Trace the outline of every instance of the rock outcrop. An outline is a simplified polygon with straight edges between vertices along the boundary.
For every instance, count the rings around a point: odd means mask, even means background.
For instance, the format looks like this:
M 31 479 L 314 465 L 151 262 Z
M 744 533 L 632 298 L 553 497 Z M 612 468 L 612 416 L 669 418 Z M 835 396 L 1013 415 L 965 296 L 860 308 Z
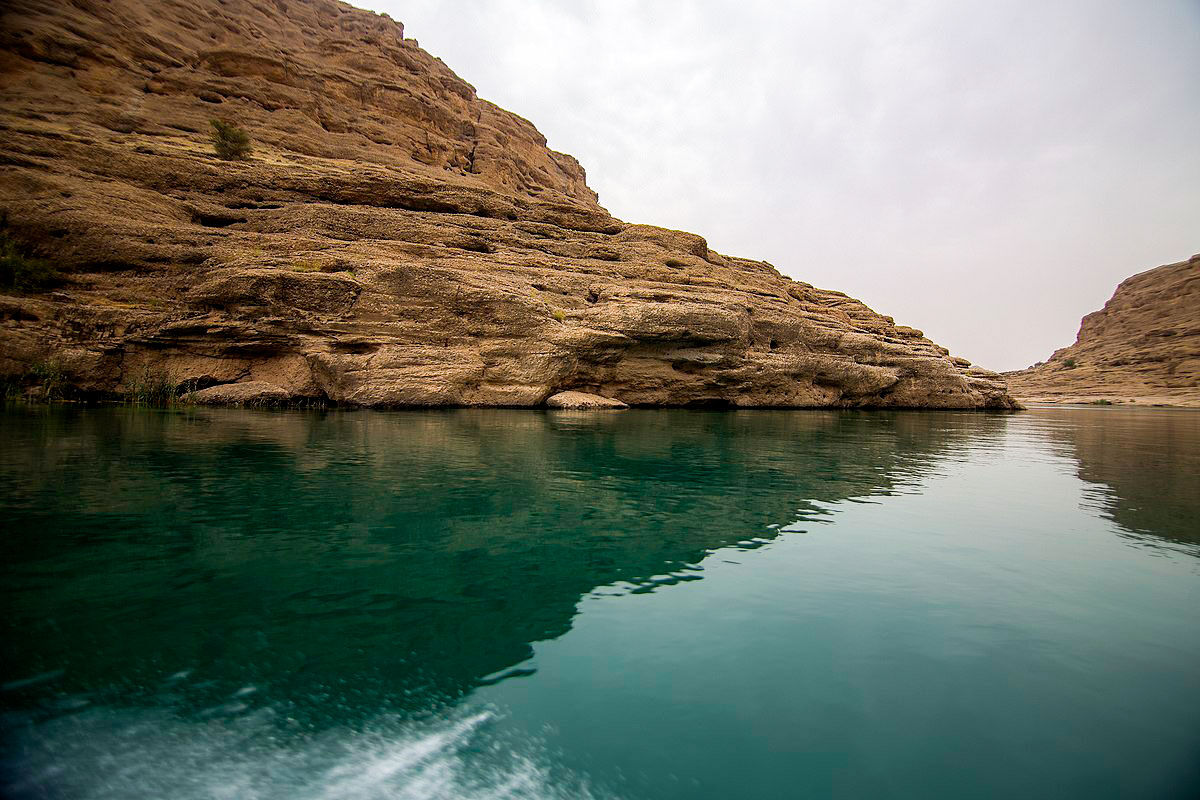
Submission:
M 204 405 L 263 407 L 283 405 L 291 399 L 289 393 L 282 388 L 262 381 L 244 381 L 234 383 L 214 385 L 208 388 L 188 393 L 184 398 L 189 402 Z
M 60 266 L 67 279 L 53 291 L 0 296 L 0 371 L 14 379 L 48 363 L 76 393 L 92 396 L 120 394 L 145 375 L 164 377 L 189 392 L 247 382 L 253 387 L 212 392 L 211 397 L 244 397 L 265 385 L 295 401 L 367 406 L 538 406 L 562 391 L 580 391 L 632 405 L 1013 408 L 1003 381 L 846 295 L 786 279 L 768 263 L 718 255 L 700 236 L 618 221 L 601 208 L 574 158 L 551 150 L 532 124 L 477 97 L 473 88 L 405 36 L 400 23 L 332 0 L 77 0 L 71 3 L 14 0 L 0 18 L 0 209 L 8 216 L 4 237 Z M 215 157 L 207 132 L 214 117 L 241 125 L 255 140 L 251 160 L 231 163 Z
M 1055 351 L 1047 361 L 1022 371 L 1005 374 L 1012 390 L 1019 398 L 1041 402 L 1129 402 L 1200 407 L 1200 254 L 1186 261 L 1162 266 L 1132 276 L 1121 283 L 1103 309 L 1084 316 L 1074 345 Z
M 623 409 L 629 406 L 618 400 L 584 392 L 572 391 L 566 391 L 550 396 L 545 403 L 548 408 L 575 410 L 594 410 Z

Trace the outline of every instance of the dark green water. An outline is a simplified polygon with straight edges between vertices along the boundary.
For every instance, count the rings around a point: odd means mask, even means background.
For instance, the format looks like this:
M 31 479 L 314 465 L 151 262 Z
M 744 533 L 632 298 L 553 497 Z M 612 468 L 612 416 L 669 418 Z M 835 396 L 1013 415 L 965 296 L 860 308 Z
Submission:
M 1186 798 L 1200 794 L 1200 412 L 1059 408 L 1017 414 L 638 411 L 594 414 L 504 411 L 288 413 L 15 408 L 0 413 L 0 596 L 3 610 L 1 796 L 70 798 Z

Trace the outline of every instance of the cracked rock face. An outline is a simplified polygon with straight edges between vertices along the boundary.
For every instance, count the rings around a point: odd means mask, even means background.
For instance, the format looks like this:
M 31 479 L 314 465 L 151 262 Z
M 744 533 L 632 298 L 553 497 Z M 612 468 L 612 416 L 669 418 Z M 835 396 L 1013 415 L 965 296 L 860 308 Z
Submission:
M 1048 361 L 1025 370 L 1006 374 L 1014 392 L 1024 399 L 1045 402 L 1133 401 L 1143 403 L 1200 407 L 1200 254 L 1188 260 L 1147 270 L 1123 281 L 1103 309 L 1084 316 L 1075 343 L 1052 354 Z
M 602 209 L 574 158 L 552 151 L 532 124 L 475 96 L 474 89 L 404 36 L 400 23 L 343 4 L 318 0 L 78 0 L 74 3 L 14 0 L 0 17 L 0 208 L 8 215 L 5 236 L 57 264 L 69 278 L 53 291 L 0 296 L 0 371 L 14 376 L 53 360 L 76 391 L 96 396 L 125 392 L 140 375 L 163 375 L 207 402 L 324 402 L 368 406 L 538 406 L 565 391 L 636 405 L 1012 408 L 1004 381 L 841 293 L 789 280 L 767 263 L 715 254 L 701 236 L 619 221 Z M 251 160 L 231 163 L 216 158 L 207 132 L 214 117 L 237 123 L 254 138 Z

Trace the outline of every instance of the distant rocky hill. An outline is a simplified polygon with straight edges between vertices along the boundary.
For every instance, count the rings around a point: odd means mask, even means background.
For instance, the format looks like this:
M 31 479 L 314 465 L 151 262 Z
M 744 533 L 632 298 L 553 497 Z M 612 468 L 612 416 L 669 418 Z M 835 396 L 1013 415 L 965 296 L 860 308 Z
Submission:
M 529 406 L 570 404 L 581 393 L 639 405 L 1010 408 L 1004 381 L 847 296 L 784 278 L 768 263 L 719 255 L 700 236 L 618 221 L 601 208 L 574 158 L 551 150 L 532 124 L 477 97 L 473 88 L 418 46 L 394 20 L 328 0 L 9 0 L 0 17 L 0 201 L 9 288 L 0 297 L 0 372 L 11 389 L 52 383 L 68 394 L 105 398 L 161 385 L 182 386 L 199 402 L 306 402 L 387 407 L 452 405 Z M 213 118 L 242 126 L 254 140 L 249 161 L 221 161 L 208 138 Z M 57 284 L 40 272 L 47 265 L 63 273 Z
M 1058 402 L 1090 402 L 1101 401 L 1200 406 L 1200 254 L 1186 261 L 1162 266 L 1134 275 L 1121 283 L 1103 309 L 1084 316 L 1075 344 L 1056 351 L 1048 361 L 1019 372 L 1006 373 L 1012 392 L 1024 400 Z

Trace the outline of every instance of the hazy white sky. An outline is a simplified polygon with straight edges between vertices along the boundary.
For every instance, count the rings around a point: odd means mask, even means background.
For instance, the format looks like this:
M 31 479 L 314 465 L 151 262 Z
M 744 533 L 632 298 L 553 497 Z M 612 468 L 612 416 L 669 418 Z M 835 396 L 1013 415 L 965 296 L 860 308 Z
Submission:
M 407 34 L 478 88 L 479 95 L 531 120 L 555 148 L 579 158 L 602 202 L 617 218 L 697 232 L 720 252 L 767 260 L 795 279 L 848 292 L 983 366 L 1001 370 L 1023 367 L 1072 342 L 1082 315 L 1102 306 L 1121 278 L 1200 252 L 1200 0 L 974 0 L 770 2 L 766 0 L 355 0 L 404 22 Z

